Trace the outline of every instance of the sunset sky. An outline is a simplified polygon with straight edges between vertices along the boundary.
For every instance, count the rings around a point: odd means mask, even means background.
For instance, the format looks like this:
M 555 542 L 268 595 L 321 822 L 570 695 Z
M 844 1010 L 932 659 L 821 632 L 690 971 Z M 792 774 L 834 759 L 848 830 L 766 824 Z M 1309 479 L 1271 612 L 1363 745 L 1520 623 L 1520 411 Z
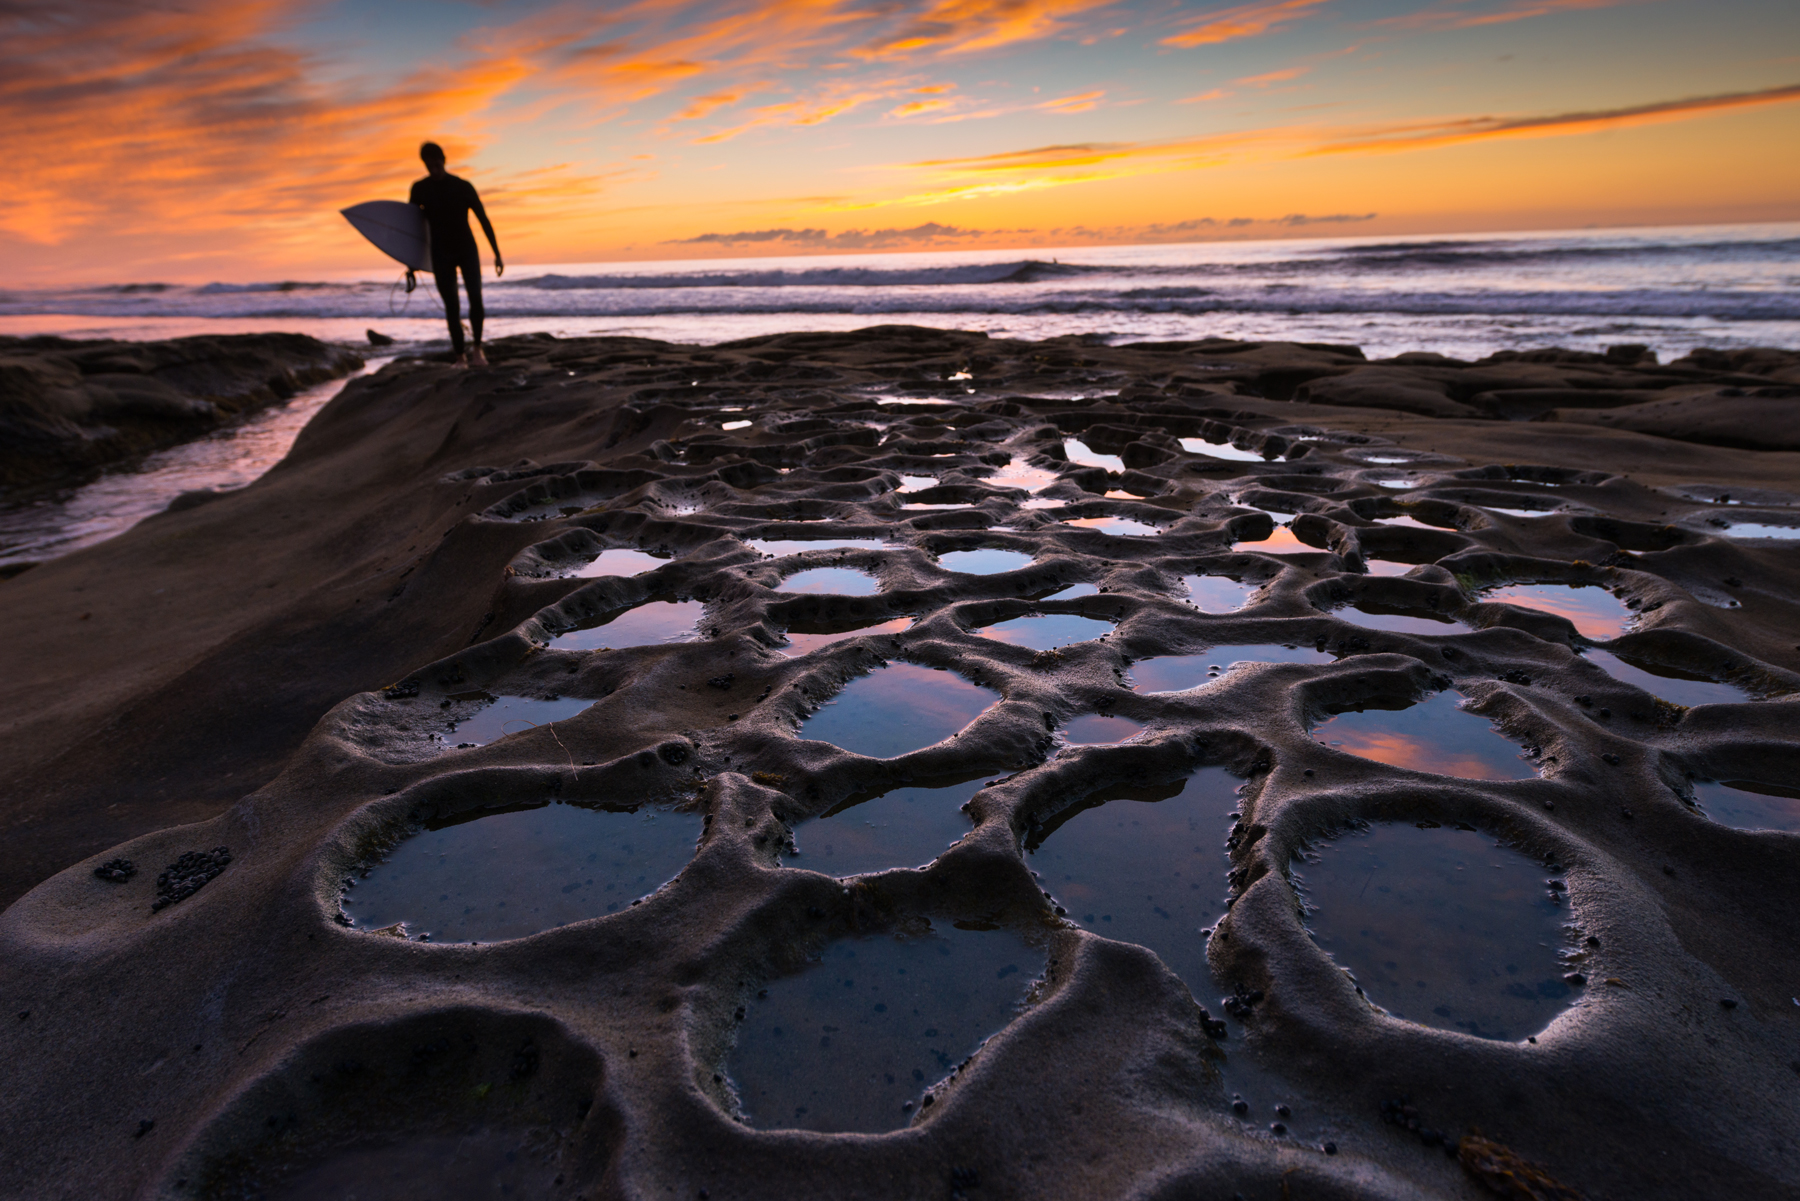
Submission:
M 1275 0 L 1229 5 L 1173 0 L 651 0 L 613 5 L 502 0 L 189 0 L 22 1 L 0 6 L 0 140 L 10 183 L 0 214 L 0 286 L 92 281 L 304 278 L 383 265 L 336 213 L 358 200 L 406 196 L 421 139 L 435 138 L 482 191 L 513 264 L 945 248 L 1045 247 L 1240 238 L 1800 219 L 1800 6 L 1789 0 Z

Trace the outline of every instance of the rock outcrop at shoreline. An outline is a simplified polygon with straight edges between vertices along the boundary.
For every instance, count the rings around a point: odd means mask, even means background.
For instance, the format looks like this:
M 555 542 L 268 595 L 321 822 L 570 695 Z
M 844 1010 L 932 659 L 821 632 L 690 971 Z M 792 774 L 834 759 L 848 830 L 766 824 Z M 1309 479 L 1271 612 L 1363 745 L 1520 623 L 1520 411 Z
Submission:
M 71 481 L 102 467 L 202 435 L 225 422 L 289 398 L 305 387 L 347 374 L 363 364 L 355 353 L 300 334 L 202 335 L 157 342 L 83 341 L 51 337 L 0 337 L 0 488 L 11 490 Z
M 884 327 L 694 347 L 623 338 L 501 340 L 485 373 L 404 359 L 345 387 L 262 481 L 0 583 L 0 621 L 23 634 L 0 685 L 0 904 L 2 1193 L 34 1196 L 299 1197 L 394 1180 L 389 1196 L 831 1197 L 1371 1198 L 1784 1196 L 1800 1183 L 1800 1006 L 1794 1004 L 1800 833 L 1733 828 L 1697 802 L 1709 780 L 1791 792 L 1800 772 L 1800 454 L 1735 448 L 1773 409 L 1650 433 L 1563 418 L 1712 396 L 1778 406 L 1798 357 L 1774 351 L 1722 362 L 1549 352 L 1460 365 L 1427 355 L 1369 364 L 1352 348 L 1210 341 L 1124 346 Z M 1456 829 L 1541 871 L 1566 939 L 1551 979 L 1521 975 L 1504 995 L 1558 1007 L 1546 1024 L 1499 1037 L 1378 994 L 1382 970 L 1332 960 L 1293 881 L 1333 838 Z M 518 938 L 361 920 L 377 877 L 427 834 L 547 810 L 688 824 L 699 839 L 675 873 L 623 881 L 611 909 Z M 758 1101 L 739 1059 L 773 992 L 864 955 L 820 993 L 862 996 L 882 947 L 966 938 L 1026 948 L 959 978 L 1018 985 L 1011 1020 L 893 1082 L 832 1069 L 866 1025 L 789 1026 L 784 1057 L 845 1097 L 890 1087 L 906 1093 L 878 1128 Z M 1187 942 L 1109 937 L 1069 881 L 1029 856 L 1086 806 L 1156 805 L 1197 777 L 1228 780 L 1234 809 L 1173 839 L 1222 893 Z M 1514 778 L 1448 774 L 1345 750 L 1317 731 L 1332 715 L 1406 710 L 1450 693 L 1498 729 Z M 954 844 L 850 879 L 810 869 L 839 806 L 948 780 L 969 785 Z M 814 736 L 862 685 L 899 669 L 938 674 L 912 707 L 936 713 L 956 689 L 992 694 L 960 731 L 880 757 Z M 492 842 L 467 881 L 577 897 L 605 862 L 563 879 Z M 1569 586 L 1617 604 L 1624 629 L 1599 633 L 1508 588 Z M 1041 613 L 1105 633 L 1041 650 L 991 633 Z M 468 734 L 487 712 L 575 700 L 569 714 Z M 1132 672 L 1193 655 L 1192 688 L 1136 688 Z M 673 639 L 619 634 L 659 605 L 693 626 Z M 1206 580 L 1234 582 L 1242 604 L 1192 603 Z M 1668 680 L 1715 689 L 1689 704 L 1660 697 Z M 583 575 L 607 551 L 639 557 L 616 574 Z M 1005 559 L 978 575 L 963 551 Z

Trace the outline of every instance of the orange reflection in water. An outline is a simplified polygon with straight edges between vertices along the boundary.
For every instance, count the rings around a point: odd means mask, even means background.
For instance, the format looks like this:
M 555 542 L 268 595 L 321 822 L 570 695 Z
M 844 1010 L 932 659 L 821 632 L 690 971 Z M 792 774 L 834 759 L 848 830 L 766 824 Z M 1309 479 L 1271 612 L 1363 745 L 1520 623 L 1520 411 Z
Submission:
M 1259 541 L 1241 541 L 1233 544 L 1233 551 L 1252 550 L 1270 552 L 1309 551 L 1317 549 L 1309 546 L 1299 540 L 1291 529 L 1285 526 L 1277 526 L 1269 538 Z
M 1609 639 L 1623 632 L 1631 613 L 1619 599 L 1599 586 L 1538 585 L 1512 585 L 1491 591 L 1481 597 L 1483 601 L 1508 603 L 1551 613 L 1568 619 L 1582 636 L 1598 639 Z
M 1457 694 L 1445 691 L 1400 711 L 1373 709 L 1343 713 L 1328 720 L 1315 731 L 1315 740 L 1350 754 L 1410 770 L 1469 779 L 1522 779 L 1535 774 L 1530 764 L 1520 758 L 1519 749 L 1492 729 L 1485 718 L 1457 708 Z

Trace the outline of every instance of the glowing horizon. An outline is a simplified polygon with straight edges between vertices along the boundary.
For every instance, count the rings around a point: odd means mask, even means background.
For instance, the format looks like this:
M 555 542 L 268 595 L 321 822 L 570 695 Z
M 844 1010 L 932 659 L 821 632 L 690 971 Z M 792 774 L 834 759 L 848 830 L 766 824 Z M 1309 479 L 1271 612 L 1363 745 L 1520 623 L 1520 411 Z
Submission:
M 287 0 L 195 0 L 147 7 L 124 0 L 28 4 L 0 17 L 0 138 L 17 183 L 0 225 L 9 284 L 314 278 L 387 266 L 336 214 L 358 200 L 405 196 L 421 140 L 435 138 L 482 191 L 510 265 L 968 249 L 1033 250 L 1144 243 L 1800 220 L 1800 162 L 1774 148 L 1800 144 L 1800 57 L 1766 50 L 1796 43 L 1800 13 L 1751 0 L 1706 6 L 1667 0 L 1262 0 L 1233 5 L 1094 0 L 920 0 L 876 10 L 832 0 L 640 0 L 607 11 L 576 3 Z

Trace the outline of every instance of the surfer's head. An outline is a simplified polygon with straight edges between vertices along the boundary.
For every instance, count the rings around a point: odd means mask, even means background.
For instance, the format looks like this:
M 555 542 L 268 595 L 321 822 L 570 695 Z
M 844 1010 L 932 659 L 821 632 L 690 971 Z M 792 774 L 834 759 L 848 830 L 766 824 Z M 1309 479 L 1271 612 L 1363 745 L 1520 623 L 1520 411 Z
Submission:
M 428 169 L 440 169 L 445 165 L 446 159 L 445 153 L 441 146 L 434 142 L 428 141 L 421 145 L 419 154 L 421 159 Z

